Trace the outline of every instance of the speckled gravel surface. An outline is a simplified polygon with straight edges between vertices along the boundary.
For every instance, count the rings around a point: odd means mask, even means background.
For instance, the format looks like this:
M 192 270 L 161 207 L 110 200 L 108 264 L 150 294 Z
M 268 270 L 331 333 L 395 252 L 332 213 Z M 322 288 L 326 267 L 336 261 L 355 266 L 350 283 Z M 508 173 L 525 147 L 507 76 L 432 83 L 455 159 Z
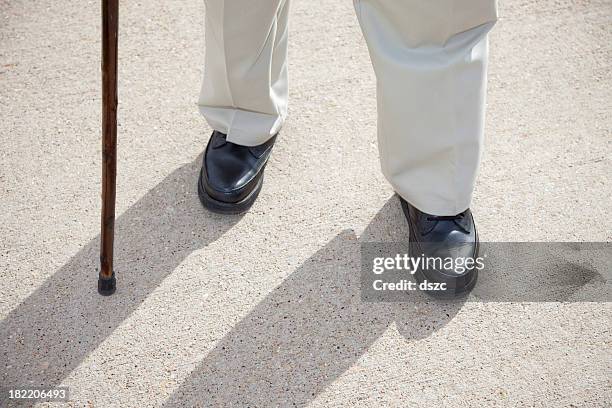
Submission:
M 386 406 L 409 407 L 558 406 L 604 407 L 612 401 L 610 303 L 490 303 L 366 304 L 359 301 L 359 244 L 367 240 L 399 239 L 407 234 L 399 206 L 379 170 L 377 157 L 375 83 L 367 52 L 350 1 L 296 0 L 291 8 L 290 117 L 275 148 L 260 198 L 248 214 L 236 218 L 213 215 L 201 208 L 194 188 L 202 152 L 210 131 L 195 106 L 203 69 L 203 1 L 121 2 L 119 148 L 116 259 L 119 288 L 114 297 L 102 298 L 95 291 L 98 248 L 100 155 L 99 5 L 98 1 L 0 0 L 0 278 L 0 385 L 63 385 L 71 388 L 71 406 L 121 407 L 176 406 Z M 611 86 L 612 3 L 608 0 L 519 0 L 501 3 L 501 21 L 492 33 L 486 150 L 473 208 L 484 241 L 612 241 L 611 184 Z

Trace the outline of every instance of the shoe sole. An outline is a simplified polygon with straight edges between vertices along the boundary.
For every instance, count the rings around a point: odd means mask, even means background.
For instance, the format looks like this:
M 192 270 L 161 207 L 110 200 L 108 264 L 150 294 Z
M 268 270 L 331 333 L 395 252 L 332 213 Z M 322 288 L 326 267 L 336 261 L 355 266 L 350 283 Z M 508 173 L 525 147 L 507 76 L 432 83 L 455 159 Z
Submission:
M 231 214 L 229 215 L 241 214 L 249 210 L 258 196 L 263 184 L 263 173 L 259 178 L 255 187 L 247 196 L 240 201 L 234 203 L 221 201 L 214 198 L 209 195 L 202 186 L 202 176 L 201 173 L 198 182 L 198 196 L 203 206 L 212 212 L 220 214 Z

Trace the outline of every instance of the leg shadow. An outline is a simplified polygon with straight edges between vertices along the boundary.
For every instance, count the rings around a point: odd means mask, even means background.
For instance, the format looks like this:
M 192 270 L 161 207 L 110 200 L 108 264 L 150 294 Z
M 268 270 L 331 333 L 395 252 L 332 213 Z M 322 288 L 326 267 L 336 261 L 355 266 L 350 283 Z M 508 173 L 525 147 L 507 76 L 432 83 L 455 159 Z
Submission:
M 399 241 L 401 236 L 407 237 L 407 227 L 397 199 L 393 196 L 380 211 L 359 239 L 353 231 L 344 231 L 310 258 L 262 301 L 222 339 L 163 406 L 281 406 L 306 405 L 357 361 L 393 322 L 407 341 L 424 338 L 450 321 L 462 306 L 462 302 L 436 302 L 432 300 L 420 301 L 418 313 L 413 304 L 362 302 L 360 290 L 360 246 L 362 242 L 382 242 Z
M 178 168 L 144 196 L 116 220 L 116 241 L 115 262 L 118 279 L 118 292 L 110 297 L 101 297 L 96 290 L 100 236 L 89 242 L 74 256 L 0 323 L 0 348 L 2 359 L 2 371 L 0 383 L 3 387 L 16 386 L 57 386 L 90 353 L 122 323 L 146 298 L 188 255 L 214 241 L 232 227 L 241 217 L 221 217 L 203 210 L 198 200 L 195 186 L 200 162 L 200 157 L 193 162 Z

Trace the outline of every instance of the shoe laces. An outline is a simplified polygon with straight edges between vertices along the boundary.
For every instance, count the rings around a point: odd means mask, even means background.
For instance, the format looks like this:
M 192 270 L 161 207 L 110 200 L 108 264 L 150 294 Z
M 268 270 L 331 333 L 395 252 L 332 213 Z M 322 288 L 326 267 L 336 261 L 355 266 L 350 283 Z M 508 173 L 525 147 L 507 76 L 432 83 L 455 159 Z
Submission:
M 453 216 L 440 216 L 428 215 L 427 218 L 428 221 L 454 221 L 463 219 L 465 216 L 465 212 L 463 212 Z

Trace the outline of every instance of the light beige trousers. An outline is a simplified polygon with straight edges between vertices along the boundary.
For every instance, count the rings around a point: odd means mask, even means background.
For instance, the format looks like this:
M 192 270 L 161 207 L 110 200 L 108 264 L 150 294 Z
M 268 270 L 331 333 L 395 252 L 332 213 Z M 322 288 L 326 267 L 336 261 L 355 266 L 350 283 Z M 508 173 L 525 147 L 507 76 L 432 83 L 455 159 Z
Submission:
M 482 150 L 486 91 L 487 35 L 497 20 L 496 0 L 354 0 L 356 12 L 367 43 L 377 80 L 378 122 L 378 138 L 382 171 L 397 193 L 420 210 L 434 215 L 455 215 L 469 207 Z M 287 114 L 288 85 L 287 80 L 287 52 L 289 0 L 206 0 L 206 55 L 204 79 L 199 100 L 200 110 L 212 128 L 226 134 L 229 141 L 244 145 L 259 145 L 280 131 Z

